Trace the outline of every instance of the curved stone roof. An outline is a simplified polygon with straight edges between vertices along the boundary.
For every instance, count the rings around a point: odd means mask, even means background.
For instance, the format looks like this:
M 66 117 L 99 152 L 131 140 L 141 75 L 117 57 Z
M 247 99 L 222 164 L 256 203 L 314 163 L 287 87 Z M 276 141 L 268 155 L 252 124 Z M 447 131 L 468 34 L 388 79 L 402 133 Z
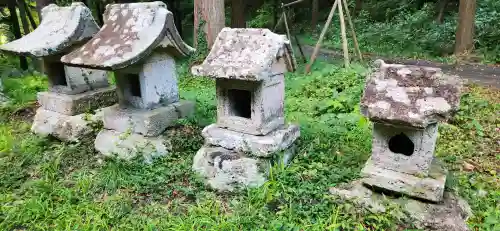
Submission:
M 124 68 L 137 62 L 146 57 L 156 48 L 163 48 L 173 50 L 175 54 L 185 56 L 195 50 L 183 42 L 175 26 L 173 16 L 164 3 L 157 1 L 148 3 L 113 4 L 107 5 L 104 15 L 105 22 L 102 28 L 93 38 L 80 48 L 62 57 L 61 61 L 69 65 L 80 66 L 101 69 L 109 69 L 114 70 Z
M 408 126 L 420 128 L 424 128 L 431 124 L 446 120 L 450 117 L 452 113 L 458 110 L 460 101 L 460 89 L 462 84 L 460 79 L 456 76 L 444 74 L 439 68 L 394 64 L 387 64 L 380 60 L 375 61 L 379 66 L 378 70 L 372 73 L 367 81 L 361 103 L 361 112 L 372 120 L 389 124 Z
M 235 29 L 229 28 L 224 28 L 219 34 L 209 54 L 202 64 L 192 68 L 193 75 L 200 76 L 206 76 L 216 78 L 221 78 L 238 79 L 250 81 L 259 81 L 264 80 L 276 74 L 281 74 L 286 71 L 294 71 L 295 69 L 293 57 L 290 46 L 290 42 L 285 36 L 276 34 L 267 29 L 245 29 L 239 28 Z M 286 67 L 276 67 L 277 61 L 284 58 Z
M 91 38 L 99 29 L 93 18 L 90 10 L 82 2 L 74 2 L 71 6 L 65 7 L 59 7 L 55 4 L 51 4 L 43 8 L 41 13 L 43 19 L 40 25 L 34 31 L 19 39 L 0 46 L 0 50 L 3 50 L 12 53 L 37 57 L 42 57 L 49 56 L 61 53 L 71 46 L 76 45 Z

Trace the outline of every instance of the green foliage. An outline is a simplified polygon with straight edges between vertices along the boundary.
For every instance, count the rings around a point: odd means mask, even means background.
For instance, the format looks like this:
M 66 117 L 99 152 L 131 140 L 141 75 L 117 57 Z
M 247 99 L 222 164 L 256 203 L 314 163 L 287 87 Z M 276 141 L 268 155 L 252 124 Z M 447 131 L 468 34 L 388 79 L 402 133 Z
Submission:
M 208 43 L 206 39 L 206 35 L 203 33 L 206 22 L 203 18 L 204 17 L 199 17 L 199 25 L 197 25 L 198 30 L 197 28 L 196 43 L 196 51 L 190 58 L 190 63 L 195 63 L 202 62 L 204 58 L 208 55 L 209 50 L 208 45 Z M 197 13 L 201 15 L 201 11 Z
M 92 137 L 75 144 L 65 144 L 49 138 L 41 138 L 30 133 L 30 124 L 5 113 L 0 116 L 0 230 L 25 229 L 30 230 L 404 230 L 411 223 L 403 218 L 396 208 L 382 214 L 372 214 L 358 207 L 328 196 L 328 188 L 355 179 L 370 154 L 371 138 L 370 124 L 359 114 L 358 107 L 366 70 L 359 65 L 347 70 L 319 62 L 308 77 L 295 72 L 286 76 L 286 119 L 301 125 L 301 137 L 299 141 L 298 154 L 289 167 L 275 166 L 269 180 L 264 186 L 234 194 L 218 194 L 208 189 L 191 169 L 193 156 L 203 144 L 201 128 L 214 120 L 216 111 L 214 81 L 207 78 L 195 78 L 189 75 L 189 63 L 181 63 L 179 85 L 182 98 L 197 101 L 196 117 L 180 122 L 179 126 L 168 130 L 165 136 L 173 146 L 168 156 L 156 159 L 150 166 L 140 160 L 124 161 L 109 159 L 103 160 L 93 149 Z M 480 230 L 495 230 L 498 216 L 499 183 L 490 171 L 498 166 L 500 159 L 490 159 L 496 138 L 494 110 L 498 111 L 498 97 L 480 88 L 473 88 L 463 99 L 463 109 L 451 124 L 441 127 L 437 153 L 455 173 L 455 183 L 450 186 L 450 190 L 458 190 L 471 204 L 475 214 L 469 225 Z M 36 91 L 45 89 L 46 83 L 34 76 L 21 79 L 6 78 L 6 93 L 21 105 L 30 100 L 34 100 Z M 461 162 L 475 157 L 490 158 L 483 166 L 487 171 L 464 172 L 460 168 Z M 475 126 L 468 126 L 474 119 L 482 127 L 483 137 L 475 137 Z M 486 191 L 486 196 L 477 195 L 479 189 Z M 17 108 L 6 108 L 11 111 Z
M 355 17 L 354 22 L 359 43 L 362 51 L 368 53 L 373 53 L 390 57 L 401 57 L 434 59 L 447 62 L 447 57 L 453 54 L 458 13 L 458 6 L 457 2 L 450 1 L 449 6 L 446 8 L 443 23 L 436 22 L 438 1 L 415 1 L 411 0 L 405 1 L 385 0 L 383 1 L 363 1 L 363 11 Z M 477 1 L 477 6 L 475 26 L 475 48 L 482 57 L 484 62 L 499 62 L 500 46 L 497 42 L 500 38 L 500 33 L 497 29 L 500 25 L 500 2 L 495 0 Z M 340 27 L 338 17 L 334 17 L 324 43 L 325 47 L 337 49 L 342 49 L 342 41 L 339 33 Z M 321 22 L 321 27 L 315 28 L 312 39 L 309 34 L 303 35 L 303 40 L 314 45 L 325 22 Z M 326 15 L 328 10 L 324 9 L 321 14 Z
M 272 9 L 273 9 L 273 3 L 269 2 L 265 2 L 262 7 L 258 9 L 254 17 L 247 22 L 247 26 L 253 28 L 268 28 L 272 26 L 273 18 L 274 17 Z
M 3 79 L 4 89 L 6 94 L 9 98 L 14 99 L 10 103 L 17 107 L 21 107 L 30 103 L 36 100 L 36 93 L 41 91 L 45 91 L 47 88 L 47 81 L 46 77 L 30 75 L 22 78 L 18 78 L 12 77 Z

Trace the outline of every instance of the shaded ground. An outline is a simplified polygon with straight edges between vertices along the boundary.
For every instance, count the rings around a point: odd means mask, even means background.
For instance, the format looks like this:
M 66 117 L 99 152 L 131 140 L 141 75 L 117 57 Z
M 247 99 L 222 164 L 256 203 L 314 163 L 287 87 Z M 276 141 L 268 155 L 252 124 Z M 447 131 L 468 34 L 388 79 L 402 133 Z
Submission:
M 478 64 L 445 64 L 431 61 L 423 60 L 394 59 L 372 55 L 367 55 L 363 58 L 372 60 L 381 59 L 385 60 L 388 63 L 398 63 L 410 65 L 423 65 L 440 68 L 446 73 L 457 75 L 470 82 L 473 82 L 484 86 L 500 88 L 500 67 L 490 66 Z M 322 49 L 321 48 L 317 58 L 326 60 L 331 59 L 338 59 L 343 57 L 341 53 L 337 51 L 328 49 Z M 308 60 L 314 49 L 314 46 L 302 45 L 303 50 Z M 298 60 L 302 60 L 302 58 L 297 56 Z M 300 55 L 298 51 L 296 55 Z

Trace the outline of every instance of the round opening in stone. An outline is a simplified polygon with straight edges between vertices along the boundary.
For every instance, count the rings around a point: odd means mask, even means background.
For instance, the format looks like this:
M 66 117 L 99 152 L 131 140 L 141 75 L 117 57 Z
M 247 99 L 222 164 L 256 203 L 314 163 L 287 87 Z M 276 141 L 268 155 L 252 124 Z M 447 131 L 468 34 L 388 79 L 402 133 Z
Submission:
M 415 145 L 414 144 L 411 139 L 403 133 L 400 133 L 390 138 L 388 143 L 389 149 L 391 152 L 408 156 L 411 156 L 414 152 Z

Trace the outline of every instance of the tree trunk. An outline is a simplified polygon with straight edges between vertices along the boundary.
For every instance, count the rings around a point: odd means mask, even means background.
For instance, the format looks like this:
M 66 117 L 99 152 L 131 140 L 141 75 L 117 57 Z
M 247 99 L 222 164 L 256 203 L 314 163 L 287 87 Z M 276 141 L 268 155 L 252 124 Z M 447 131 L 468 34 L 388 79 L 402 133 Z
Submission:
M 19 39 L 22 37 L 18 18 L 16 8 L 16 0 L 11 0 L 7 3 L 10 15 L 10 23 L 15 39 Z M 22 56 L 19 57 L 20 61 L 20 66 L 22 70 L 27 70 L 28 68 L 28 63 L 26 57 Z
M 311 28 L 314 30 L 316 27 L 318 23 L 319 13 L 319 0 L 312 0 L 312 4 L 311 21 Z
M 173 8 L 174 10 L 172 11 L 174 15 L 174 19 L 176 27 L 180 35 L 182 36 L 183 32 L 182 22 L 183 20 L 183 15 L 180 8 L 181 7 L 180 5 L 181 1 L 177 0 L 175 0 L 173 6 L 174 6 Z
M 443 23 L 444 15 L 445 10 L 448 4 L 449 0 L 440 0 L 438 6 L 438 15 L 436 19 L 436 21 L 440 24 L 442 24 Z
M 194 17 L 194 26 L 195 46 L 197 46 L 197 37 L 199 32 L 198 27 L 201 23 L 201 21 L 205 21 L 203 29 L 206 37 L 208 48 L 210 49 L 214 42 L 219 32 L 223 29 L 225 25 L 225 21 L 224 0 L 195 0 L 194 3 L 195 16 Z
M 180 0 L 167 0 L 165 1 L 170 12 L 171 11 L 172 13 L 174 18 L 174 22 L 178 32 L 182 37 L 182 21 L 183 19 L 182 14 L 180 11 Z
M 362 0 L 356 0 L 354 9 L 353 10 L 353 14 L 352 12 L 353 17 L 357 16 L 362 9 L 363 8 L 363 4 Z
M 27 35 L 29 32 L 30 34 L 30 26 L 27 17 L 27 11 L 24 4 L 24 0 L 18 0 L 17 5 L 18 5 L 21 21 L 22 22 L 24 35 Z
M 473 49 L 474 41 L 473 42 L 474 34 L 475 18 L 476 4 L 476 0 L 460 0 L 459 11 L 459 19 L 456 34 L 455 54 L 461 54 L 465 52 Z
M 280 14 L 279 9 L 279 0 L 274 0 L 272 6 L 273 4 L 273 28 L 276 28 L 279 21 Z
M 34 29 L 38 28 L 37 27 L 37 25 L 34 19 L 29 7 L 24 0 L 23 2 L 22 0 L 22 3 L 25 9 L 26 9 L 26 13 L 29 20 L 31 24 L 31 27 Z
M 105 7 L 103 2 L 101 1 L 95 1 L 96 8 L 97 14 L 97 20 L 100 26 L 102 26 L 104 23 L 103 15 L 104 13 Z
M 36 0 L 36 8 L 38 13 L 39 23 L 41 23 L 42 19 L 42 17 L 41 10 L 46 6 L 55 2 L 55 0 Z M 41 73 L 45 73 L 45 69 L 43 59 L 37 59 L 37 61 L 36 62 L 34 58 L 33 60 L 36 66 L 36 69 Z
M 232 9 L 231 16 L 231 27 L 236 28 L 245 28 L 246 26 L 245 13 L 245 1 L 243 0 L 232 0 L 231 3 L 231 11 Z

